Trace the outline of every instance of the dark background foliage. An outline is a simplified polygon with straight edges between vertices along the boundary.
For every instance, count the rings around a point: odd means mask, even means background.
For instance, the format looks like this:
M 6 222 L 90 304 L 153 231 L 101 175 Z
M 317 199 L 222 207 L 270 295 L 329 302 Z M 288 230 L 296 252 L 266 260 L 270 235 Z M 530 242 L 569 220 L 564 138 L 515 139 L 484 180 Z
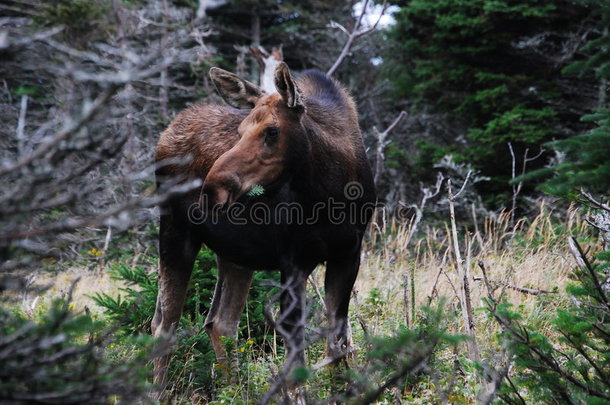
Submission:
M 566 158 L 570 161 L 584 159 L 594 166 L 603 164 L 603 159 L 581 155 L 561 141 L 591 131 L 597 126 L 580 118 L 606 105 L 608 53 L 601 45 L 607 43 L 607 9 L 602 2 L 591 1 L 575 2 L 540 1 L 536 0 L 521 2 L 476 0 L 456 1 L 405 1 L 396 16 L 397 23 L 387 35 L 392 44 L 388 48 L 386 74 L 395 84 L 393 97 L 412 100 L 418 110 L 425 108 L 437 113 L 444 113 L 444 128 L 429 136 L 416 138 L 417 158 L 410 161 L 415 173 L 431 178 L 433 164 L 449 152 L 459 161 L 470 162 L 491 180 L 478 186 L 485 201 L 495 208 L 507 205 L 511 175 L 511 156 L 506 143 L 511 142 L 518 159 L 522 159 L 527 148 L 533 157 L 543 147 L 544 153 L 529 165 L 529 169 L 537 169 L 554 164 L 554 145 L 563 145 L 573 151 Z M 534 194 L 535 180 L 526 184 L 526 193 Z M 572 187 L 585 181 L 571 181 Z M 608 183 L 602 180 L 600 186 L 607 188 Z M 597 145 L 605 151 L 603 142 Z M 557 139 L 557 144 L 546 144 Z M 565 182 L 565 177 L 555 183 Z

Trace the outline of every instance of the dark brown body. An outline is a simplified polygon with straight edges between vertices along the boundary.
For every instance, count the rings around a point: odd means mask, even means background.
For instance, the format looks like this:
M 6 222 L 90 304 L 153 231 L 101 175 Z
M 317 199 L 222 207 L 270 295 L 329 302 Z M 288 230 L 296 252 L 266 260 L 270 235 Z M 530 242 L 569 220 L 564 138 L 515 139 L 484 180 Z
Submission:
M 171 335 L 180 315 L 195 256 L 203 242 L 218 255 L 219 279 L 206 325 L 220 363 L 224 363 L 225 354 L 219 336 L 235 336 L 239 316 L 243 310 L 253 270 L 279 270 L 285 290 L 281 298 L 281 313 L 278 325 L 287 342 L 288 356 L 303 362 L 303 329 L 304 291 L 306 278 L 319 263 L 326 263 L 325 290 L 329 329 L 328 354 L 338 359 L 349 344 L 347 313 L 352 288 L 358 272 L 361 242 L 375 202 L 373 182 L 363 145 L 353 101 L 341 87 L 318 72 L 307 72 L 294 82 L 284 64 L 276 75 L 279 94 L 256 94 L 250 110 L 214 105 L 196 105 L 180 113 L 160 138 L 157 148 L 157 161 L 191 155 L 191 162 L 184 166 L 168 165 L 158 170 L 157 176 L 160 188 L 165 179 L 177 176 L 204 179 L 204 189 L 170 200 L 161 208 L 159 297 L 152 326 L 155 336 Z M 161 358 L 155 365 L 155 382 L 164 382 L 168 358 Z M 264 185 L 264 195 L 251 197 L 245 194 L 253 184 Z M 272 125 L 275 129 L 271 140 L 259 141 Z M 296 88 L 292 94 L 285 94 L 283 79 Z M 225 99 L 236 105 L 234 93 L 227 95 L 219 88 Z

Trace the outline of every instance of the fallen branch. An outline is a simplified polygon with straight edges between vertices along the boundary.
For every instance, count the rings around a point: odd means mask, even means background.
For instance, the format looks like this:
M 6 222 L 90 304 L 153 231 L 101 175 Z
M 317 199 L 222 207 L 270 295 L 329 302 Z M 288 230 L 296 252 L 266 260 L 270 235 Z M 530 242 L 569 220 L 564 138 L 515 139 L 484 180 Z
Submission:
M 503 287 L 511 289 L 520 292 L 532 295 L 537 295 L 535 296 L 546 294 L 553 294 L 557 292 L 539 289 L 535 289 L 516 286 L 498 281 L 491 281 L 490 279 L 489 284 L 490 287 L 495 287 L 494 289 L 499 287 Z M 485 281 L 484 277 L 473 277 L 473 281 Z

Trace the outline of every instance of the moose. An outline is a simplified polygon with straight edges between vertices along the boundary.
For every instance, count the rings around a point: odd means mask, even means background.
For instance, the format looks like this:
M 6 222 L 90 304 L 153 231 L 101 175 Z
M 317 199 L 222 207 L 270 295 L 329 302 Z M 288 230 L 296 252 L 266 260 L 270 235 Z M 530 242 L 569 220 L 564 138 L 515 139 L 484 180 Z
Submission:
M 244 308 L 254 270 L 279 270 L 281 275 L 280 311 L 276 324 L 286 343 L 286 358 L 292 358 L 296 364 L 304 363 L 305 333 L 305 290 L 307 278 L 317 265 L 326 263 L 324 287 L 327 321 L 327 358 L 337 361 L 346 355 L 350 342 L 348 308 L 352 289 L 359 269 L 361 244 L 376 201 L 372 175 L 365 152 L 354 101 L 339 83 L 316 70 L 305 71 L 295 79 L 284 61 L 275 68 L 274 81 L 277 92 L 268 94 L 254 84 L 220 68 L 211 68 L 209 75 L 220 96 L 230 106 L 200 104 L 192 106 L 181 112 L 161 135 L 156 150 L 158 188 L 169 179 L 202 179 L 202 188 L 166 200 L 161 206 L 159 240 L 160 259 L 157 303 L 151 327 L 154 336 L 170 339 L 179 320 L 195 258 L 203 243 L 217 254 L 218 277 L 211 305 L 205 322 L 218 362 L 225 367 L 230 367 L 221 337 L 236 338 L 239 319 Z M 155 359 L 154 382 L 162 385 L 166 383 L 169 354 Z M 250 208 L 256 207 L 273 213 L 260 220 Z M 239 206 L 240 215 L 231 215 L 232 208 Z M 184 158 L 180 165 L 173 160 Z

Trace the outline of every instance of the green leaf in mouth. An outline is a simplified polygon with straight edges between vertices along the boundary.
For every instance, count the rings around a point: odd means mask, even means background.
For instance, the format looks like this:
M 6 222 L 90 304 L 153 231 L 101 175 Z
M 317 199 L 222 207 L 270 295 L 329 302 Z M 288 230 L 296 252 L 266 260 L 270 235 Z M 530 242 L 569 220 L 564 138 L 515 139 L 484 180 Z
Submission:
M 263 186 L 258 184 L 254 184 L 250 189 L 246 194 L 246 195 L 251 196 L 260 196 L 264 194 L 265 190 Z

